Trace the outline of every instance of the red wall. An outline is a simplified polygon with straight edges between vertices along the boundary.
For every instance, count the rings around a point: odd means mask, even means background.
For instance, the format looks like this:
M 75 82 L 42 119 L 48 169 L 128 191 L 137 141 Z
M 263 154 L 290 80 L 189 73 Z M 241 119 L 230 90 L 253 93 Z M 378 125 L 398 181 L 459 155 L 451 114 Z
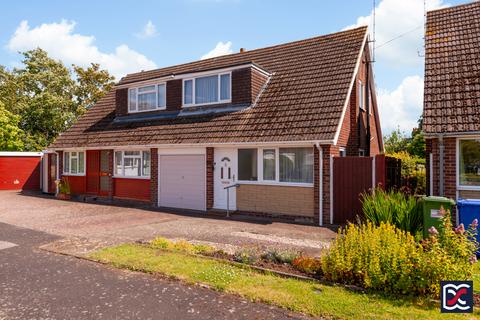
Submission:
M 138 200 L 150 201 L 150 179 L 142 179 L 120 178 L 114 178 L 114 197 L 118 198 Z
M 40 190 L 40 172 L 41 168 L 40 164 L 41 158 L 40 156 L 32 156 L 28 157 L 24 156 L 0 156 L 0 190 Z
M 62 176 L 69 181 L 71 194 L 82 194 L 86 193 L 86 177 L 84 176 L 64 176 L 66 175 Z

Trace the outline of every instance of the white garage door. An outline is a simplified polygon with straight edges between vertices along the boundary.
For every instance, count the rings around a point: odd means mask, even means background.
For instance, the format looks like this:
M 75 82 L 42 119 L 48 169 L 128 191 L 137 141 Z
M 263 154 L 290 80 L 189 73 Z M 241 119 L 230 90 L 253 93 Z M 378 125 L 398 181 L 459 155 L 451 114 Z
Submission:
M 163 207 L 181 208 L 186 209 L 201 210 L 205 210 L 206 204 L 206 189 L 205 182 L 206 176 L 205 159 L 205 155 L 160 155 L 159 160 L 159 205 Z

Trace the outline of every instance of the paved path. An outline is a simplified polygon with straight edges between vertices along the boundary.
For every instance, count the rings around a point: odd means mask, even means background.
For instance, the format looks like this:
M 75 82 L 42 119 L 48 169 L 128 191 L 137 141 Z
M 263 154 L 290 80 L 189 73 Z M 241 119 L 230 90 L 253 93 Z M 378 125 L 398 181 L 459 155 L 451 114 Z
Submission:
M 37 249 L 40 244 L 55 240 L 56 236 L 0 223 L 0 319 L 177 319 L 299 319 L 303 316 L 290 314 L 287 311 L 261 304 L 249 302 L 234 296 L 221 294 L 201 287 L 184 285 L 179 282 L 156 278 L 148 275 L 117 270 L 91 262 L 48 252 Z
M 39 194 L 24 195 L 14 191 L 0 191 L 0 222 L 58 235 L 74 244 L 74 248 L 80 249 L 75 254 L 81 254 L 84 249 L 88 250 L 107 245 L 151 239 L 158 236 L 163 236 L 169 238 L 181 238 L 212 243 L 227 251 L 231 246 L 232 250 L 239 246 L 256 246 L 264 248 L 269 247 L 298 250 L 314 255 L 321 254 L 322 250 L 336 234 L 333 230 L 321 227 L 255 220 L 244 221 L 211 217 L 199 214 L 195 215 L 183 215 L 165 212 L 100 204 L 56 200 L 50 196 L 43 196 Z M 78 244 L 87 239 L 85 247 Z

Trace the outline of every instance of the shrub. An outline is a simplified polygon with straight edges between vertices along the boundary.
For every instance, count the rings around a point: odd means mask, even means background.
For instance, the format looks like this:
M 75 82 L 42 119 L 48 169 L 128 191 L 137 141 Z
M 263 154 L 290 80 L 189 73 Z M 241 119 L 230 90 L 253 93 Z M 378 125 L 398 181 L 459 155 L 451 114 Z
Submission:
M 62 194 L 70 195 L 71 191 L 70 189 L 70 185 L 67 179 L 65 178 L 63 178 L 59 181 L 58 186 L 58 191 L 61 195 Z
M 322 263 L 320 259 L 304 256 L 299 256 L 292 261 L 292 266 L 296 269 L 302 272 L 309 274 L 313 274 L 315 275 L 320 273 L 322 269 Z
M 270 262 L 284 264 L 284 263 L 288 264 L 292 264 L 292 263 L 296 257 L 300 256 L 298 252 L 290 251 L 282 251 L 274 249 L 273 250 L 269 250 L 262 255 L 263 260 L 270 261 Z
M 156 238 L 150 242 L 150 246 L 153 248 L 158 249 L 167 249 L 171 248 L 172 244 L 173 244 L 172 241 L 169 240 L 161 237 L 158 237 Z
M 381 222 L 379 226 L 375 226 L 371 221 L 360 225 L 349 224 L 345 229 L 341 229 L 326 255 L 322 259 L 322 272 L 327 280 L 358 285 L 368 289 L 380 290 L 391 293 L 412 294 L 430 294 L 438 297 L 440 280 L 446 280 L 450 279 L 463 280 L 470 279 L 473 271 L 472 261 L 478 244 L 470 240 L 474 231 L 461 232 L 452 230 L 449 213 L 445 213 L 441 229 L 421 244 L 416 242 L 413 236 L 409 233 L 401 230 L 390 224 Z
M 244 248 L 240 249 L 235 252 L 233 257 L 234 261 L 246 264 L 252 264 L 256 263 L 259 259 L 259 255 L 257 251 L 251 248 Z
M 362 194 L 362 206 L 363 212 L 367 220 L 378 226 L 382 223 L 386 223 L 394 225 L 401 230 L 410 232 L 413 236 L 422 231 L 423 225 L 422 212 L 420 211 L 415 198 L 398 191 L 385 191 L 380 188 L 376 188 L 374 192 Z

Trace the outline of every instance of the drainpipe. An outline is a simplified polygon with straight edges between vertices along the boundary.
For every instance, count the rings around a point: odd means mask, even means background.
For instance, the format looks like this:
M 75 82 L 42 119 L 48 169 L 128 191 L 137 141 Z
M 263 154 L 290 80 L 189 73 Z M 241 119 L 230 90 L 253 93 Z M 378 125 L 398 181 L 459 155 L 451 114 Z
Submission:
M 444 145 L 443 134 L 439 134 L 438 136 L 439 148 L 439 194 L 440 196 L 444 196 Z
M 319 142 L 316 142 L 316 148 L 318 149 L 319 153 L 319 204 L 319 226 L 323 226 L 323 150 L 320 146 Z

